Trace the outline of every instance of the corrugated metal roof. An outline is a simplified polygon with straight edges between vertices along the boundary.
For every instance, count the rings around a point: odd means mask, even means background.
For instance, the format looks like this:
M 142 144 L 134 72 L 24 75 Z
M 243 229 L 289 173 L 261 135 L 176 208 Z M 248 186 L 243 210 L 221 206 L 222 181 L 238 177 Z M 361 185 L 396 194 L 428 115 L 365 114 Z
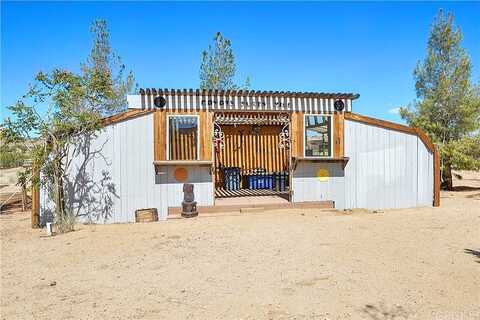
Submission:
M 303 98 L 314 98 L 337 99 L 348 99 L 353 100 L 359 98 L 360 94 L 350 93 L 337 93 L 315 92 L 304 92 L 282 91 L 234 90 L 190 89 L 171 89 L 141 88 L 139 91 L 140 95 L 163 95 L 167 96 L 172 95 L 180 95 L 219 96 L 250 96 L 254 97 L 275 96 Z

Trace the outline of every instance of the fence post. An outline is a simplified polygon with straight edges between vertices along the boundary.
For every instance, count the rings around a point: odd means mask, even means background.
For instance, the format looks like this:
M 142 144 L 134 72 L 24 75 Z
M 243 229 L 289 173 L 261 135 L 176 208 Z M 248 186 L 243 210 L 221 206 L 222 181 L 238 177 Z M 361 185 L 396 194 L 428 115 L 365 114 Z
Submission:
M 31 190 L 32 194 L 31 199 L 32 202 L 31 207 L 31 228 L 40 228 L 40 192 L 39 187 L 40 181 L 40 175 L 37 167 L 34 163 L 32 166 L 32 179 Z

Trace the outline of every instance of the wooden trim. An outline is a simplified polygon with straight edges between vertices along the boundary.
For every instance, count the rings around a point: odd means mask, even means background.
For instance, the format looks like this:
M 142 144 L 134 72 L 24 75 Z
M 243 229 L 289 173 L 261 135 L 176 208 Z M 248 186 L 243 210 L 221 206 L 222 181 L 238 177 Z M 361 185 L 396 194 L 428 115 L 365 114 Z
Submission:
M 40 174 L 36 165 L 32 166 L 33 178 L 33 182 L 31 190 L 32 194 L 31 195 L 31 228 L 39 228 L 40 226 L 40 190 L 39 186 L 40 180 Z
M 157 110 L 154 114 L 153 119 L 153 123 L 154 145 L 154 161 L 166 160 L 166 130 L 165 132 L 166 122 L 165 111 L 161 110 Z
M 439 152 L 437 148 L 435 148 L 433 153 L 434 159 L 433 169 L 434 171 L 434 183 L 433 202 L 433 206 L 435 207 L 439 207 L 440 205 L 440 156 Z
M 300 113 L 297 117 L 297 155 L 301 157 L 305 156 L 304 155 L 304 113 Z
M 344 156 L 344 114 L 342 113 L 334 113 L 333 116 L 333 123 L 332 121 L 333 129 L 332 127 L 333 133 L 333 157 L 335 158 L 339 158 Z
M 419 128 L 412 128 L 414 129 L 416 134 L 421 140 L 427 148 L 427 149 L 431 151 L 432 153 L 436 151 L 435 145 L 433 144 L 428 136 L 424 131 Z
M 205 111 L 203 112 L 199 112 L 200 118 L 200 138 L 199 136 L 200 142 L 200 160 L 208 160 L 208 161 L 212 160 L 212 137 L 213 117 L 213 113 L 209 111 Z
M 199 211 L 199 217 L 214 213 L 226 214 L 230 214 L 234 213 L 239 214 L 246 209 L 258 209 L 257 213 L 268 210 L 283 209 L 335 209 L 335 202 L 330 200 L 325 201 L 297 202 L 293 203 L 293 202 L 277 204 L 273 203 L 259 204 L 254 203 L 241 205 L 224 205 L 202 206 L 197 206 L 197 210 Z M 167 219 L 180 218 L 180 214 L 182 209 L 181 207 L 168 207 L 168 214 Z
M 434 153 L 435 147 L 428 136 L 424 131 L 419 128 L 412 127 L 388 121 L 378 119 L 350 112 L 345 112 L 345 119 L 364 123 L 387 129 L 398 131 L 418 136 L 425 145 L 430 152 Z
M 293 159 L 294 163 L 294 168 L 296 169 L 298 162 L 317 162 L 317 163 L 321 162 L 336 163 L 340 163 L 342 164 L 342 168 L 344 169 L 348 162 L 350 158 L 348 157 L 327 158 L 323 158 L 317 157 L 318 158 L 312 157 L 298 157 L 300 158 L 295 158 Z
M 204 160 L 163 160 L 161 161 L 154 161 L 153 164 L 156 165 L 160 166 L 173 165 L 173 166 L 182 165 L 186 166 L 191 165 L 212 165 L 214 161 Z
M 379 127 L 398 131 L 415 135 L 417 135 L 415 128 L 408 126 L 392 122 L 374 118 L 354 113 L 350 112 L 345 112 L 344 119 L 360 122 L 367 124 L 372 125 Z M 432 151 L 434 150 L 429 150 Z
M 345 119 L 360 122 L 367 124 L 372 125 L 379 127 L 402 132 L 414 135 L 420 138 L 420 139 L 424 144 L 427 149 L 433 154 L 434 161 L 433 162 L 434 181 L 433 182 L 434 189 L 433 196 L 433 206 L 440 206 L 440 159 L 439 152 L 426 133 L 421 129 L 374 118 L 350 112 L 345 112 Z
M 132 109 L 104 118 L 101 119 L 102 124 L 105 126 L 113 124 L 127 120 L 144 115 L 149 114 L 155 111 L 155 109 L 149 110 L 136 109 Z

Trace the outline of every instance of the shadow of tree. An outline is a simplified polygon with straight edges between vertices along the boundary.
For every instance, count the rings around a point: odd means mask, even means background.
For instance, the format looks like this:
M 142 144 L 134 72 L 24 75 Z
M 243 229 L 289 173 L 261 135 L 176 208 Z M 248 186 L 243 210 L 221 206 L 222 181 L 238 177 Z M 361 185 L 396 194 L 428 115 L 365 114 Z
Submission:
M 464 186 L 454 186 L 452 189 L 452 191 L 457 192 L 464 192 L 475 191 L 480 190 L 480 187 Z
M 66 205 L 77 218 L 81 218 L 83 222 L 91 223 L 109 219 L 113 213 L 114 198 L 119 198 L 110 172 L 106 168 L 110 167 L 111 163 L 103 154 L 103 149 L 108 140 L 105 141 L 100 147 L 92 149 L 92 135 L 84 135 L 76 144 L 71 158 L 75 160 L 74 165 L 70 170 L 71 174 L 65 179 Z M 102 168 L 101 172 L 95 171 L 96 167 Z
M 478 263 L 480 263 L 480 251 L 471 249 L 464 249 L 464 252 L 471 255 L 472 255 L 479 259 L 475 261 Z
M 369 304 L 365 305 L 362 309 L 363 314 L 370 319 L 379 320 L 385 320 L 404 319 L 408 319 L 410 312 L 409 312 L 401 306 L 388 307 L 383 303 L 379 303 L 379 305 L 377 306 Z

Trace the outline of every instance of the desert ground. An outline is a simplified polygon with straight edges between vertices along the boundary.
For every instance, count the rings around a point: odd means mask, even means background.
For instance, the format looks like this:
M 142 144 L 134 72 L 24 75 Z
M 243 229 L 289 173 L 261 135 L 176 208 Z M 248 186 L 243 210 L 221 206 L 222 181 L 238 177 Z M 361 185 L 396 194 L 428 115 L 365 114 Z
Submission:
M 263 213 L 170 220 L 166 222 L 116 225 L 78 225 L 75 232 L 48 237 L 42 229 L 30 229 L 29 213 L 9 213 L 0 216 L 1 236 L 1 319 L 480 319 L 480 173 L 466 173 L 454 192 L 442 192 L 441 208 L 422 208 L 397 210 L 337 212 L 332 210 L 280 210 Z

